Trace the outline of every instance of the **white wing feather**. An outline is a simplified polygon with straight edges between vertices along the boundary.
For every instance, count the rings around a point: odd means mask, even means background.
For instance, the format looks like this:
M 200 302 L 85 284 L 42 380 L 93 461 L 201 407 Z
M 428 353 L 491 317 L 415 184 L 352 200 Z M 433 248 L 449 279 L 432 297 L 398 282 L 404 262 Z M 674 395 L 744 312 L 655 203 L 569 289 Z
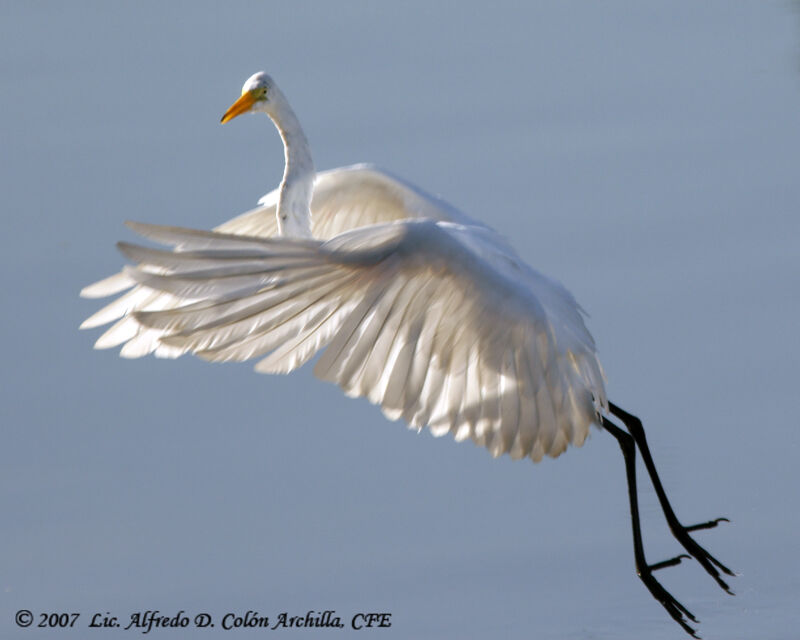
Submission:
M 480 226 L 485 226 L 469 218 L 446 202 L 421 190 L 417 187 L 368 164 L 359 164 L 316 173 L 311 207 L 312 215 L 312 234 L 314 238 L 329 239 L 347 230 L 369 225 L 411 219 L 428 219 Z M 219 226 L 215 230 L 226 233 L 264 237 L 277 235 L 276 207 L 279 194 L 277 188 L 259 199 L 259 206 Z
M 351 229 L 372 224 L 419 218 L 479 225 L 445 202 L 371 165 L 359 164 L 316 173 L 312 204 L 312 232 L 315 238 L 327 239 Z M 161 347 L 152 334 L 123 316 L 135 310 L 161 310 L 179 306 L 183 302 L 167 294 L 138 286 L 85 320 L 81 325 L 82 329 L 93 328 L 119 320 L 96 341 L 95 348 L 110 348 L 129 341 L 121 355 L 125 357 L 140 357 L 152 352 L 158 357 L 172 357 L 173 350 Z M 276 207 L 279 194 L 277 188 L 261 198 L 258 207 L 217 226 L 214 231 L 243 236 L 270 237 L 277 235 Z M 96 298 L 115 294 L 131 287 L 136 283 L 123 271 L 84 288 L 81 297 Z M 184 237 L 181 249 L 202 248 L 203 239 Z M 133 229 L 145 234 L 144 227 Z
M 391 419 L 402 418 L 418 430 L 427 425 L 436 436 L 451 432 L 458 441 L 470 438 L 497 456 L 508 452 L 513 458 L 557 456 L 570 444 L 581 445 L 598 412 L 607 408 L 602 372 L 580 310 L 568 292 L 523 264 L 501 238 L 485 227 L 445 221 L 460 217 L 418 192 L 372 169 L 356 168 L 322 174 L 315 195 L 317 224 L 330 241 L 264 237 L 271 229 L 259 216 L 270 216 L 269 207 L 239 217 L 211 232 L 133 224 L 134 229 L 153 240 L 175 246 L 170 252 L 123 244 L 119 248 L 138 265 L 87 289 L 90 295 L 118 292 L 125 284 L 136 287 L 85 322 L 87 327 L 122 318 L 98 340 L 98 347 L 125 343 L 122 353 L 133 358 L 151 352 L 169 358 L 189 352 L 213 362 L 262 358 L 255 368 L 264 373 L 288 373 L 325 348 L 314 369 L 320 378 L 339 384 L 348 395 L 368 397 Z M 346 230 L 353 219 L 367 226 Z M 362 186 L 368 195 L 360 201 L 357 192 Z M 361 202 L 358 208 L 347 208 L 346 202 Z

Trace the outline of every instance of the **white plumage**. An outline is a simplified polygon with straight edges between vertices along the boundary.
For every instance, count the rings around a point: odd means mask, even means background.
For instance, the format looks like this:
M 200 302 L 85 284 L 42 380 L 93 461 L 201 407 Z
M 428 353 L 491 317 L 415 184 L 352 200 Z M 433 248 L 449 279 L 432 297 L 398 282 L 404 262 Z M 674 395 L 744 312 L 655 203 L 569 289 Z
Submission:
M 187 352 L 211 361 L 241 361 L 259 357 L 257 372 L 287 374 L 324 349 L 313 371 L 322 379 L 337 383 L 349 396 L 366 396 L 392 420 L 401 418 L 418 430 L 428 425 L 434 435 L 452 434 L 458 442 L 469 438 L 497 456 L 508 452 L 512 458 L 558 456 L 569 444 L 582 445 L 593 421 L 608 408 L 601 367 L 579 306 L 565 288 L 524 264 L 501 236 L 438 199 L 371 166 L 359 165 L 315 174 L 306 139 L 287 101 L 267 75 L 255 74 L 222 121 L 248 111 L 265 111 L 277 125 L 286 148 L 286 170 L 280 187 L 260 200 L 260 206 L 208 231 L 138 224 L 129 225 L 137 232 L 172 249 L 153 249 L 120 243 L 120 250 L 136 264 L 81 291 L 84 297 L 102 297 L 130 290 L 83 322 L 82 329 L 117 321 L 97 340 L 96 348 L 120 346 L 123 357 L 157 356 L 175 358 Z

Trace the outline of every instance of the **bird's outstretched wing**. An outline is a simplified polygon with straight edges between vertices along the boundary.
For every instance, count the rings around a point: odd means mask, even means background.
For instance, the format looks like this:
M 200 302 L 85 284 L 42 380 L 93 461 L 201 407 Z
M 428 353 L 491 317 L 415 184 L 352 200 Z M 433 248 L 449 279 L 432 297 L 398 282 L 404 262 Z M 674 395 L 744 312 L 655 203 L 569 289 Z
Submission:
M 316 173 L 311 208 L 311 226 L 313 238 L 328 239 L 346 231 L 364 226 L 410 219 L 427 219 L 483 226 L 469 218 L 446 202 L 372 165 L 359 164 Z M 277 235 L 276 209 L 279 193 L 277 189 L 260 198 L 258 207 L 246 212 L 219 226 L 214 230 L 226 233 L 264 237 Z
M 257 371 L 284 374 L 307 362 L 318 350 L 325 348 L 313 371 L 320 377 L 339 384 L 349 396 L 366 396 L 392 419 L 402 418 L 417 429 L 428 425 L 435 436 L 451 432 L 457 440 L 472 439 L 496 456 L 508 452 L 513 458 L 557 456 L 571 443 L 581 445 L 598 412 L 606 407 L 602 373 L 579 309 L 566 290 L 521 264 L 487 228 L 421 219 L 359 227 L 326 241 L 277 237 L 269 238 L 134 224 L 133 229 L 154 241 L 174 246 L 172 251 L 121 244 L 120 249 L 138 265 L 123 272 L 133 289 L 87 321 L 90 326 L 122 318 L 97 341 L 100 348 L 124 343 L 122 354 L 135 357 L 152 351 L 167 358 L 190 353 L 211 361 L 240 361 L 258 357 Z M 92 295 L 115 288 L 96 285 Z
M 359 164 L 316 173 L 312 203 L 312 233 L 315 238 L 328 239 L 343 232 L 362 226 L 412 219 L 427 219 L 483 226 L 469 218 L 443 200 L 426 193 L 417 187 L 368 164 Z M 262 196 L 257 207 L 213 228 L 218 232 L 246 236 L 269 237 L 277 235 L 277 223 L 276 210 L 279 193 L 278 188 Z M 82 328 L 96 327 L 119 317 L 117 310 L 135 308 L 140 305 L 169 307 L 176 302 L 171 297 L 135 288 L 112 306 L 87 319 Z M 103 297 L 121 292 L 135 284 L 125 273 L 121 272 L 84 288 L 80 295 L 84 297 Z

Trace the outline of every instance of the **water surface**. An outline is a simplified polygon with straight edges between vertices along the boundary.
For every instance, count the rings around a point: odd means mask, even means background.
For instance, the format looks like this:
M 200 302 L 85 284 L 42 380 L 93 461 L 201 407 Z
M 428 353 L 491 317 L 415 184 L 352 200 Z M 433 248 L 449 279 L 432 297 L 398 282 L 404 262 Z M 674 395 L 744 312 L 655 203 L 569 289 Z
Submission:
M 527 261 L 564 282 L 588 311 L 614 400 L 644 418 L 655 457 L 678 513 L 687 523 L 725 514 L 733 524 L 698 535 L 713 553 L 741 573 L 731 599 L 693 562 L 658 576 L 701 619 L 704 638 L 797 638 L 799 549 L 797 388 L 799 288 L 800 38 L 796 5 L 785 3 L 508 3 L 485 9 L 478 3 L 238 3 L 8 3 L 0 8 L 3 138 L 2 330 L 5 362 L 0 396 L 4 443 L 0 453 L 2 528 L 0 636 L 29 638 L 84 637 L 85 631 L 19 630 L 12 621 L 16 610 L 59 611 L 110 612 L 126 620 L 133 611 L 289 614 L 335 609 L 347 620 L 358 611 L 392 611 L 393 638 L 682 638 L 682 633 L 634 577 L 622 459 L 613 439 L 598 430 L 584 447 L 538 465 L 493 458 L 477 447 L 409 432 L 364 401 L 351 401 L 304 369 L 288 377 L 259 377 L 247 365 L 211 366 L 191 359 L 127 361 L 90 348 L 98 332 L 77 332 L 77 325 L 98 306 L 76 296 L 81 287 L 116 270 L 122 262 L 113 242 L 133 237 L 121 224 L 126 219 L 208 228 L 248 208 L 278 182 L 283 167 L 279 139 L 264 118 L 248 117 L 221 128 L 217 120 L 252 72 L 267 68 L 289 97 L 305 126 L 319 169 L 368 160 L 407 178 L 506 233 Z M 648 555 L 655 561 L 676 554 L 651 490 L 643 489 L 643 512 Z M 163 638 L 197 637 L 195 633 L 161 630 Z

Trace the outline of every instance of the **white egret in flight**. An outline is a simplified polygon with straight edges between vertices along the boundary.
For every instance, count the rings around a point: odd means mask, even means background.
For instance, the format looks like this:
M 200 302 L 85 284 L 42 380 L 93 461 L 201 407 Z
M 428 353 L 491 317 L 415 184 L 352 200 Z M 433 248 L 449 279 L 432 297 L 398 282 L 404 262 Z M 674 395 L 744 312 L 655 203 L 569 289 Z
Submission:
M 127 292 L 83 322 L 82 329 L 116 321 L 96 342 L 97 349 L 122 345 L 122 357 L 155 356 L 173 358 L 189 353 L 210 361 L 241 361 L 259 357 L 257 372 L 287 374 L 324 349 L 313 370 L 322 379 L 337 383 L 348 396 L 365 396 L 393 420 L 401 418 L 417 430 L 427 426 L 435 436 L 451 433 L 457 441 L 471 439 L 497 456 L 508 453 L 512 458 L 558 456 L 571 444 L 582 445 L 593 423 L 612 434 L 622 449 L 626 466 L 637 572 L 651 593 L 689 634 L 695 617 L 658 583 L 652 572 L 679 563 L 686 554 L 655 564 L 646 563 L 640 531 L 635 480 L 635 451 L 639 449 L 674 537 L 727 592 L 729 588 L 719 573 L 734 574 L 692 539 L 690 532 L 716 526 L 723 518 L 684 527 L 673 512 L 655 469 L 640 420 L 607 400 L 602 369 L 580 308 L 566 288 L 528 266 L 499 234 L 420 190 L 373 167 L 362 165 L 315 173 L 308 142 L 285 96 L 263 71 L 246 80 L 240 97 L 221 118 L 223 123 L 249 111 L 268 114 L 283 139 L 286 165 L 279 188 L 263 197 L 258 207 L 209 231 L 131 223 L 135 232 L 173 249 L 164 251 L 120 242 L 119 249 L 136 264 L 81 291 L 86 298 Z

